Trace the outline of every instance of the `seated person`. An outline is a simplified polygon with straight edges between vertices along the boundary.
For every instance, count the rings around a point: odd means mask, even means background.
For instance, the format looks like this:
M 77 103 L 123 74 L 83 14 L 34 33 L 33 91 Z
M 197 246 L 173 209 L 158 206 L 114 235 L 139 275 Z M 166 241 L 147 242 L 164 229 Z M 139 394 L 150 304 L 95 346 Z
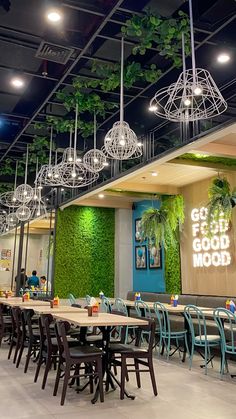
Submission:
M 46 291 L 50 292 L 50 282 L 49 284 L 46 278 L 47 277 L 43 275 L 43 276 L 40 277 L 40 288 L 42 291 Z
M 39 278 L 38 278 L 36 270 L 33 270 L 32 272 L 32 276 L 28 278 L 28 287 L 31 288 L 32 286 L 35 287 L 39 287 Z

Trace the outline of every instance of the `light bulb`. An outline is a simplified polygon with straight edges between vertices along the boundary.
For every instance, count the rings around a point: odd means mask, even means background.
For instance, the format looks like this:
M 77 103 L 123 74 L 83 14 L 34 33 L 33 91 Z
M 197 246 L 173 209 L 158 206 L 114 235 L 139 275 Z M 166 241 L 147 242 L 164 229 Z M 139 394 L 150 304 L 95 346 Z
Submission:
M 42 186 L 38 186 L 38 189 L 41 190 L 44 188 Z
M 12 201 L 15 202 L 16 202 L 16 197 L 13 197 Z
M 61 192 L 65 191 L 64 190 L 64 188 L 61 188 Z
M 49 172 L 48 175 L 49 178 L 52 177 L 52 173 Z
M 94 160 L 94 163 L 98 163 L 98 158 L 95 157 L 93 160 Z
M 110 165 L 109 164 L 108 162 L 104 162 L 103 165 L 104 166 L 106 167 Z
M 190 106 L 191 104 L 191 102 L 189 98 L 186 98 L 184 101 L 184 105 L 186 106 Z
M 82 181 L 84 179 L 82 178 L 84 177 L 80 176 L 79 175 L 78 180 Z
M 38 211 L 36 215 L 39 216 L 40 216 L 40 211 Z
M 121 140 L 120 140 L 119 144 L 122 146 L 126 145 L 125 144 L 125 140 L 123 139 Z
M 76 177 L 76 173 L 74 172 L 73 171 L 71 176 L 73 177 L 71 178 L 75 178 Z
M 143 144 L 140 142 L 138 142 L 137 145 L 139 147 L 141 147 Z
M 72 156 L 71 158 L 70 156 L 68 159 L 69 162 L 72 162 L 73 160 Z
M 38 199 L 37 195 L 34 195 L 34 200 L 37 200 Z
M 58 174 L 55 174 L 54 177 L 55 178 L 57 179 L 59 176 Z
M 97 196 L 101 199 L 105 198 L 104 197 L 104 194 L 101 193 Z
M 22 215 L 25 215 L 25 212 L 22 212 Z
M 196 88 L 195 86 L 193 91 L 195 95 L 199 96 L 202 92 L 202 88 L 200 86 L 196 86 Z
M 81 162 L 83 160 L 81 158 L 77 158 L 76 161 L 77 162 Z
M 106 141 L 111 141 L 111 138 L 110 137 L 106 137 Z
M 23 194 L 25 197 L 27 195 L 27 191 L 24 191 Z
M 158 107 L 155 105 L 150 105 L 148 109 L 150 112 L 154 112 L 157 111 Z
M 55 9 L 51 9 L 53 10 L 48 11 L 47 15 L 47 19 L 51 22 L 53 23 L 57 23 L 61 21 L 62 19 L 62 15 L 59 10 Z
M 12 86 L 16 88 L 20 88 L 24 86 L 24 81 L 22 79 L 15 77 L 11 80 L 11 82 Z

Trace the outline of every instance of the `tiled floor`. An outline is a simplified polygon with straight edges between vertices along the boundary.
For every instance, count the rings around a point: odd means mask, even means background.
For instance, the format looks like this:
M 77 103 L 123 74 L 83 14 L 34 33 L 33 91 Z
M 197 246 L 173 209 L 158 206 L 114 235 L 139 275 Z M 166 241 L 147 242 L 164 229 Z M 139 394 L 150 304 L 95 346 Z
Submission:
M 209 375 L 205 376 L 203 372 L 199 367 L 201 359 L 195 358 L 194 369 L 190 372 L 187 365 L 179 363 L 178 356 L 171 359 L 169 363 L 155 359 L 155 368 L 159 391 L 158 397 L 153 396 L 148 375 L 142 375 L 142 389 L 137 389 L 132 376 L 127 388 L 137 396 L 134 401 L 126 399 L 122 401 L 119 400 L 119 392 L 115 391 L 105 395 L 105 402 L 92 405 L 90 401 L 91 395 L 87 392 L 79 395 L 72 389 L 68 389 L 65 406 L 61 407 L 59 396 L 53 398 L 52 393 L 54 378 L 54 370 L 50 374 L 46 390 L 40 390 L 41 376 L 38 383 L 34 384 L 33 379 L 36 364 L 31 363 L 28 374 L 24 374 L 22 364 L 18 370 L 13 366 L 12 361 L 7 361 L 7 353 L 8 347 L 5 343 L 0 350 L 0 419 L 18 419 L 22 418 L 35 419 L 47 419 L 52 418 L 63 419 L 67 418 L 92 419 L 153 419 L 157 418 L 172 419 L 236 419 L 236 379 L 225 378 L 222 382 L 219 378 L 217 364 L 213 370 L 209 368 Z M 236 366 L 231 365 L 231 372 L 236 372 Z

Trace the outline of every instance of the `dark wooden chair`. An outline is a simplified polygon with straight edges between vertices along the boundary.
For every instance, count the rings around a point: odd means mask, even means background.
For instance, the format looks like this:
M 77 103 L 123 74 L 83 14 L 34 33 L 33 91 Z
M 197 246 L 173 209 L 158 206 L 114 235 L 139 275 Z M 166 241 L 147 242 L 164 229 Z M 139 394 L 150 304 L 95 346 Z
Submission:
M 5 313 L 5 308 L 6 306 L 4 304 L 0 303 L 0 347 L 2 343 L 2 339 L 6 336 L 10 339 L 12 331 L 12 321 L 11 316 L 7 315 L 6 311 Z
M 32 322 L 32 318 L 34 315 L 34 309 L 23 309 L 21 316 L 21 331 L 22 329 L 20 348 L 16 366 L 18 368 L 21 360 L 24 349 L 27 348 L 26 360 L 25 362 L 24 373 L 27 373 L 30 359 L 32 355 L 36 356 L 40 348 L 40 335 L 39 328 L 34 328 Z
M 101 402 L 104 402 L 103 383 L 102 360 L 103 352 L 98 348 L 90 346 L 78 346 L 70 349 L 67 338 L 67 334 L 70 329 L 70 323 L 62 321 L 55 324 L 55 329 L 58 342 L 59 354 L 59 360 L 53 395 L 56 396 L 57 394 L 59 383 L 62 373 L 64 373 L 64 377 L 63 388 L 61 398 L 61 405 L 64 405 L 65 398 L 68 384 L 70 379 L 79 379 L 83 377 L 88 377 L 90 382 L 90 392 L 93 392 L 93 379 L 98 379 L 100 398 Z M 85 364 L 87 368 L 81 371 L 82 364 Z
M 13 359 L 13 363 L 16 363 L 18 352 L 19 351 L 22 337 L 21 322 L 21 312 L 20 308 L 16 306 L 17 307 L 12 307 L 11 312 L 12 328 L 12 332 L 10 345 L 8 355 L 8 359 L 10 359 L 14 347 L 15 345 L 15 351 Z
M 149 372 L 150 374 L 153 390 L 155 397 L 158 394 L 153 365 L 153 348 L 155 340 L 155 333 L 156 325 L 154 319 L 144 319 L 148 321 L 148 325 L 143 326 L 139 326 L 136 330 L 136 335 L 135 346 L 133 347 L 130 345 L 125 344 L 115 343 L 110 346 L 111 360 L 111 365 L 120 366 L 121 368 L 120 399 L 124 399 L 125 389 L 125 379 L 128 373 L 133 372 L 137 373 L 136 374 L 137 385 L 139 389 L 141 385 L 140 373 L 145 372 Z M 149 336 L 149 339 L 147 348 L 141 348 L 141 341 L 143 332 Z M 132 359 L 135 363 L 128 364 L 126 360 Z M 141 370 L 139 367 L 140 365 L 146 368 Z

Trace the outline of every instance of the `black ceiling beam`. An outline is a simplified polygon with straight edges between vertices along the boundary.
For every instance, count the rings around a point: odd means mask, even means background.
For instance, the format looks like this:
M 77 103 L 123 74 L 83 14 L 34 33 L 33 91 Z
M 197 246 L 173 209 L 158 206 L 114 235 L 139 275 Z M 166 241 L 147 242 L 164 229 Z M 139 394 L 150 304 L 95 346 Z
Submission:
M 120 5 L 122 4 L 123 0 L 117 0 L 116 3 L 104 18 L 98 27 L 88 41 L 84 47 L 80 52 L 75 60 L 69 67 L 63 75 L 43 102 L 39 107 L 25 126 L 17 135 L 10 146 L 8 148 L 0 159 L 0 162 L 5 158 L 11 149 L 15 144 L 21 136 L 34 120 L 34 119 L 44 108 L 47 103 L 65 80 L 67 77 L 73 70 L 83 56 L 87 51 L 97 36 L 102 30 L 111 17 L 115 12 Z
M 68 2 L 62 2 L 62 6 L 70 8 L 74 10 L 80 11 L 97 16 L 104 17 L 106 16 L 106 14 L 97 10 L 93 10 L 88 8 L 73 4 L 74 3 Z
M 228 19 L 221 25 L 212 32 L 211 34 L 207 35 L 205 39 L 196 46 L 195 51 L 205 44 L 205 42 L 212 38 L 213 37 L 225 27 L 231 23 L 236 17 L 236 15 L 232 16 Z M 176 67 L 172 66 L 163 73 L 160 77 L 157 82 L 153 82 L 151 83 L 140 91 L 137 95 L 124 105 L 124 108 L 128 106 L 137 99 L 143 94 L 156 84 L 166 75 Z M 111 115 L 98 126 L 100 127 L 106 124 L 112 117 Z M 114 117 L 116 115 L 120 112 L 118 111 L 113 114 Z

